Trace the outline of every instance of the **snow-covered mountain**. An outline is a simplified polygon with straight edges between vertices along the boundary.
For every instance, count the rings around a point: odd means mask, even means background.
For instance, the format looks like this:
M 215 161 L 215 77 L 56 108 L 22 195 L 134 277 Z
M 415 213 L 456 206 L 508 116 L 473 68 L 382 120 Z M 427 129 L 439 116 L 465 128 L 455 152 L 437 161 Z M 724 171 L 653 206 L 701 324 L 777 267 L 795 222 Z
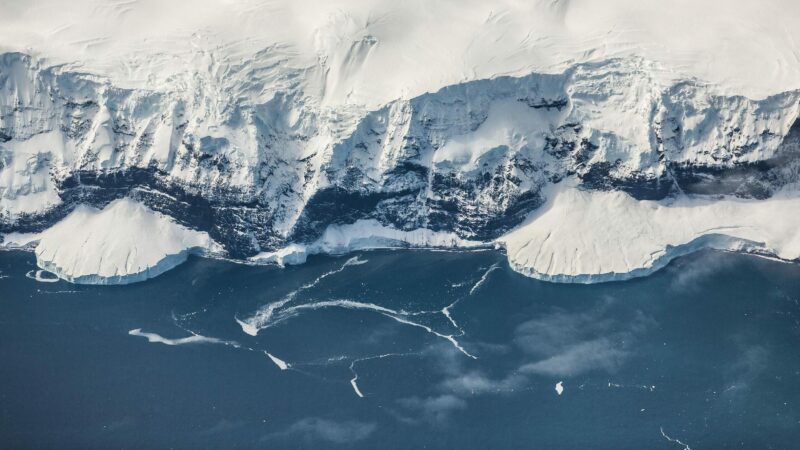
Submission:
M 720 5 L 714 1 L 677 2 L 560 0 L 471 2 L 307 1 L 81 1 L 73 2 L 0 0 L 0 228 L 7 246 L 33 241 L 41 267 L 78 282 L 124 282 L 159 273 L 192 250 L 263 262 L 301 262 L 308 253 L 399 245 L 449 247 L 504 246 L 514 267 L 528 275 L 560 281 L 593 281 L 622 278 L 655 270 L 676 255 L 703 246 L 754 252 L 789 260 L 800 259 L 800 32 L 800 4 L 785 0 Z M 124 239 L 111 232 L 82 232 L 83 245 L 76 245 L 64 223 L 78 230 L 120 229 Z M 157 223 L 175 246 L 147 235 Z

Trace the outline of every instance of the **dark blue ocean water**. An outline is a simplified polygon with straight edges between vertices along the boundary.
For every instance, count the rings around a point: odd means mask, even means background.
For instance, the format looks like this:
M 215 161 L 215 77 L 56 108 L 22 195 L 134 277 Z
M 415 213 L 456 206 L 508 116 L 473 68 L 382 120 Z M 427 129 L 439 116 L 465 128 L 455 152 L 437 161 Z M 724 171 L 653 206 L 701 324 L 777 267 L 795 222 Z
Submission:
M 314 257 L 305 265 L 283 269 L 196 259 L 156 279 L 128 286 L 96 287 L 34 281 L 25 274 L 35 268 L 32 254 L 0 251 L 0 375 L 0 447 L 5 448 L 577 448 L 641 449 L 798 448 L 800 431 L 800 266 L 710 251 L 682 258 L 649 278 L 590 286 L 538 282 L 510 271 L 502 254 L 492 252 L 375 251 L 340 257 Z M 253 325 L 260 310 L 262 328 L 256 337 L 245 333 L 237 320 Z M 284 371 L 266 353 L 290 365 Z

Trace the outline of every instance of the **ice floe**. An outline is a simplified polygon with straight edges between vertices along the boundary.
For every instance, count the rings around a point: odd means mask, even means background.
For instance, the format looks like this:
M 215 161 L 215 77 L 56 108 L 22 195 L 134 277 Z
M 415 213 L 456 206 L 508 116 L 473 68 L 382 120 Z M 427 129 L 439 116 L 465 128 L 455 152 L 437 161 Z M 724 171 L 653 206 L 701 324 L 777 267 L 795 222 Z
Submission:
M 192 344 L 221 344 L 225 345 L 238 346 L 236 342 L 222 340 L 217 338 L 204 336 L 197 334 L 192 334 L 186 337 L 174 339 L 167 338 L 155 333 L 143 332 L 140 328 L 129 330 L 128 334 L 134 336 L 144 337 L 151 343 L 160 343 L 165 345 L 174 346 Z
M 268 357 L 276 366 L 280 368 L 280 370 L 287 370 L 290 366 L 290 365 L 281 359 L 276 357 L 270 353 L 269 352 L 265 352 Z
M 40 270 L 32 270 L 27 272 L 26 275 L 27 278 L 33 279 L 39 282 L 52 283 L 58 282 L 60 279 L 56 275 L 44 270 L 38 269 Z M 49 273 L 54 276 L 51 277 L 45 276 Z

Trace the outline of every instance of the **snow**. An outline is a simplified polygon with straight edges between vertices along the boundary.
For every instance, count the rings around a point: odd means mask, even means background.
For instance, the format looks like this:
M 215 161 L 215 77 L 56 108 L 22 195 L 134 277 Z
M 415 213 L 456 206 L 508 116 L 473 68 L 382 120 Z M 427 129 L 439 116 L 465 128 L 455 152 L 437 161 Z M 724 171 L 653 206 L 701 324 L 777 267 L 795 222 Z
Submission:
M 174 0 L 166 3 L 159 0 L 108 1 L 84 0 L 3 0 L 0 5 L 0 51 L 32 51 L 56 64 L 63 63 L 110 78 L 122 86 L 137 87 L 190 84 L 195 74 L 206 73 L 220 82 L 246 84 L 245 72 L 225 81 L 242 62 L 258 58 L 259 52 L 273 52 L 284 67 L 296 68 L 326 105 L 383 103 L 398 98 L 407 98 L 463 81 L 536 71 L 557 72 L 571 64 L 620 57 L 640 57 L 657 62 L 659 78 L 699 78 L 718 86 L 721 90 L 758 98 L 800 87 L 800 58 L 798 54 L 800 5 L 794 0 L 733 1 L 722 4 L 716 0 L 678 0 L 667 2 L 652 0 L 507 0 L 450 2 L 371 0 Z M 257 83 L 276 77 L 268 70 L 249 73 Z
M 242 328 L 243 332 L 251 336 L 257 336 L 259 330 L 257 326 L 253 324 L 244 321 L 237 318 L 236 321 L 240 326 Z
M 445 168 L 456 167 L 468 170 L 474 169 L 485 162 L 492 166 L 496 165 L 490 163 L 492 150 L 503 150 L 505 146 L 517 151 L 527 146 L 533 148 L 544 148 L 543 133 L 554 127 L 555 121 L 551 112 L 544 109 L 533 109 L 525 104 L 514 99 L 509 99 L 491 103 L 487 119 L 478 129 L 473 132 L 457 136 L 447 141 L 445 145 L 436 151 L 433 156 L 433 161 L 438 167 Z
M 398 230 L 391 227 L 384 226 L 374 220 L 360 220 L 352 224 L 328 226 L 322 236 L 312 244 L 293 244 L 273 252 L 263 252 L 252 257 L 251 261 L 263 264 L 275 263 L 281 265 L 292 265 L 304 263 L 308 255 L 319 254 L 342 254 L 362 250 L 389 248 L 471 248 L 484 247 L 490 244 L 462 239 L 454 233 L 448 232 L 437 232 L 426 229 L 418 229 L 407 231 Z
M 674 258 L 705 248 L 753 253 L 789 261 L 800 260 L 800 196 L 791 191 L 779 192 L 768 200 L 753 200 L 686 196 L 660 201 L 639 201 L 621 191 L 590 191 L 578 189 L 574 180 L 567 180 L 546 190 L 548 202 L 530 215 L 525 222 L 496 240 L 493 244 L 505 248 L 511 268 L 525 275 L 544 280 L 560 282 L 592 283 L 627 279 L 649 274 L 663 267 Z M 35 251 L 39 267 L 71 282 L 93 284 L 122 284 L 151 278 L 182 263 L 190 253 L 211 254 L 221 250 L 206 234 L 188 229 L 130 199 L 121 199 L 110 204 L 102 211 L 82 205 L 59 223 L 41 233 L 4 235 L 3 247 L 10 248 L 29 246 L 38 241 Z M 459 239 L 455 234 L 422 229 L 403 231 L 384 226 L 373 220 L 364 220 L 348 225 L 330 225 L 318 240 L 310 244 L 292 244 L 275 252 L 259 254 L 251 259 L 257 263 L 300 264 L 311 254 L 341 254 L 360 250 L 382 248 L 438 248 L 471 249 L 485 247 L 491 243 Z M 258 330 L 246 322 L 239 322 L 249 334 L 255 335 Z
M 625 279 L 648 274 L 664 266 L 674 258 L 704 248 L 749 252 L 776 257 L 783 260 L 796 260 L 800 258 L 800 195 L 782 192 L 769 199 L 760 201 L 731 198 L 720 199 L 683 197 L 664 201 L 639 201 L 620 191 L 583 191 L 566 182 L 551 189 L 548 202 L 528 218 L 524 223 L 497 240 L 506 249 L 510 265 L 514 270 L 532 277 L 551 281 L 589 283 Z
M 621 191 L 590 191 L 578 189 L 575 180 L 567 180 L 546 190 L 547 203 L 530 215 L 524 223 L 497 239 L 493 244 L 505 248 L 512 269 L 538 279 L 560 282 L 592 283 L 627 279 L 649 274 L 663 267 L 674 258 L 705 248 L 754 253 L 790 261 L 800 259 L 800 196 L 790 191 L 781 192 L 766 200 L 685 196 L 661 201 L 640 201 Z M 331 225 L 320 239 L 309 245 L 293 244 L 279 251 L 259 254 L 251 259 L 257 263 L 302 264 L 309 254 L 341 254 L 366 249 L 399 247 L 478 248 L 489 243 L 459 239 L 453 234 L 424 230 L 402 231 L 383 226 L 374 221 L 360 221 L 350 225 Z
M 770 86 L 766 74 L 750 85 L 777 95 L 756 101 L 739 96 L 747 90 L 717 86 L 682 62 L 676 69 L 650 57 L 647 44 L 615 41 L 626 33 L 649 35 L 656 29 L 625 28 L 630 20 L 651 20 L 646 15 L 614 16 L 606 23 L 584 20 L 583 11 L 597 8 L 582 1 L 422 4 L 358 0 L 344 4 L 245 0 L 220 7 L 219 0 L 189 3 L 177 0 L 165 7 L 150 0 L 121 3 L 32 1 L 0 4 L 12 13 L 0 15 L 0 49 L 18 49 L 35 57 L 0 53 L 0 130 L 12 139 L 0 143 L 0 220 L 8 224 L 30 213 L 41 214 L 93 185 L 64 190 L 57 184 L 80 171 L 111 173 L 131 168 L 157 170 L 165 185 L 197 188 L 206 198 L 233 192 L 244 201 L 260 200 L 273 221 L 264 234 L 286 237 L 295 229 L 310 199 L 325 188 L 346 186 L 353 167 L 364 172 L 354 184 L 366 194 L 420 189 L 419 180 L 397 175 L 409 162 L 461 180 L 523 160 L 541 169 L 530 173 L 513 170 L 521 184 L 502 186 L 503 201 L 490 189 L 460 200 L 479 215 L 508 207 L 506 198 L 538 188 L 547 173 L 563 175 L 575 171 L 568 159 L 551 157 L 544 149 L 545 138 L 557 136 L 573 143 L 587 141 L 599 146 L 584 164 L 614 163 L 613 175 L 623 177 L 636 171 L 656 176 L 662 173 L 661 155 L 671 162 L 719 167 L 771 159 L 800 113 L 800 91 L 789 91 L 800 77 Z M 797 46 L 781 39 L 781 45 L 766 46 L 756 54 L 735 52 L 738 65 Z M 413 224 L 424 223 L 427 203 L 441 193 L 430 192 L 405 213 Z M 602 39 L 570 41 L 572 34 L 606 26 Z M 524 100 L 564 101 L 564 108 L 529 108 Z M 302 259 L 303 249 L 286 247 L 274 260 Z M 621 0 L 610 0 L 600 16 L 615 15 L 613 6 L 635 8 Z M 702 55 L 701 73 L 725 55 Z M 433 26 L 431 13 L 447 18 L 447 26 Z M 788 4 L 778 20 L 790 17 L 797 6 Z M 740 9 L 726 7 L 721 16 L 739 15 Z M 409 141 L 419 145 L 418 157 L 409 150 Z M 274 250 L 274 244 L 261 241 L 257 245 Z M 714 8 L 692 4 L 691 11 Z M 719 90 L 736 96 L 717 97 Z M 800 65 L 785 63 L 788 72 Z M 761 11 L 749 20 L 762 20 Z
M 61 279 L 80 284 L 125 284 L 154 277 L 182 263 L 190 253 L 205 253 L 219 251 L 219 247 L 206 233 L 190 230 L 128 198 L 124 198 L 111 203 L 102 210 L 86 206 L 80 206 L 60 222 L 41 233 L 35 251 L 38 266 L 57 275 Z
M 68 148 L 59 132 L 49 132 L 34 135 L 28 139 L 6 143 L 0 146 L 0 212 L 4 211 L 12 215 L 37 212 L 60 203 L 60 199 L 53 187 L 51 178 L 48 170 L 52 165 L 54 160 L 63 161 L 65 151 L 56 151 Z M 0 77 L 3 75 L 0 69 Z
M 507 198 L 548 184 L 544 174 L 566 175 L 581 169 L 544 152 L 544 140 L 559 132 L 572 144 L 586 140 L 598 147 L 582 164 L 613 163 L 613 176 L 663 175 L 662 157 L 674 164 L 720 168 L 772 159 L 800 113 L 800 3 L 793 0 L 735 1 L 699 0 L 507 0 L 446 2 L 373 0 L 73 0 L 0 0 L 0 220 L 13 227 L 17 219 L 46 212 L 68 198 L 57 183 L 77 171 L 112 172 L 133 167 L 159 170 L 166 184 L 197 187 L 205 193 L 241 192 L 243 201 L 262 200 L 273 222 L 266 234 L 290 236 L 313 196 L 328 187 L 341 187 L 354 166 L 364 172 L 357 185 L 365 194 L 415 192 L 417 181 L 394 172 L 408 162 L 467 181 L 519 158 L 538 167 L 532 176 L 513 170 L 521 184 L 493 189 L 463 195 L 470 214 L 495 213 Z M 252 258 L 256 263 L 300 264 L 311 254 L 400 247 L 473 248 L 494 244 L 505 247 L 512 268 L 526 275 L 553 281 L 588 282 L 622 279 L 650 273 L 677 256 L 705 247 L 760 253 L 788 260 L 798 259 L 797 198 L 787 191 L 760 202 L 726 198 L 685 198 L 661 202 L 639 202 L 620 192 L 583 192 L 566 182 L 546 193 L 547 203 L 524 223 L 493 243 L 472 241 L 446 231 L 394 229 L 372 220 L 330 225 L 314 243 L 292 243 Z M 39 266 L 67 280 L 82 283 L 127 283 L 155 276 L 184 261 L 188 254 L 220 250 L 205 233 L 189 230 L 130 200 L 120 200 L 99 211 L 83 205 L 42 234 L 3 236 L 2 249 L 36 244 Z M 425 224 L 429 200 L 447 200 L 431 190 L 429 185 L 406 212 L 409 224 Z M 564 108 L 535 108 L 521 100 L 563 100 Z M 419 144 L 419 155 L 410 157 L 408 142 Z
M 355 376 L 350 380 L 350 383 L 355 393 L 358 397 L 363 398 L 364 396 L 363 394 L 360 390 L 357 384 L 357 375 L 353 375 Z
M 0 249 L 24 249 L 35 245 L 40 238 L 40 233 L 19 233 L 15 232 L 2 235 L 2 242 L 0 242 Z
M 50 283 L 54 283 L 59 281 L 59 278 L 55 277 L 49 277 L 44 274 L 50 273 L 40 269 L 38 270 L 32 270 L 27 272 L 26 275 L 27 278 L 33 279 L 39 282 Z

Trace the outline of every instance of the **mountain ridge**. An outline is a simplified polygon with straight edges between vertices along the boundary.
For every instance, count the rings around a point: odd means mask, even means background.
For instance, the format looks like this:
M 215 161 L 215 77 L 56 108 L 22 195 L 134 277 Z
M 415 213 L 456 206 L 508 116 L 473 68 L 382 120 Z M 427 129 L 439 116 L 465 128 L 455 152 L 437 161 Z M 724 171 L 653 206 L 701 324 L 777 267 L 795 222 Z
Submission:
M 297 245 L 314 247 L 328 231 L 361 223 L 387 237 L 419 230 L 492 246 L 553 200 L 547 193 L 562 183 L 588 192 L 623 192 L 637 200 L 669 203 L 680 198 L 765 200 L 796 191 L 800 174 L 800 86 L 791 83 L 793 41 L 758 53 L 748 44 L 732 54 L 723 40 L 694 43 L 675 41 L 673 51 L 664 51 L 664 25 L 625 0 L 615 0 L 592 21 L 587 14 L 597 8 L 583 1 L 502 2 L 495 9 L 469 4 L 458 15 L 447 3 L 413 8 L 370 0 L 344 6 L 281 2 L 201 3 L 174 27 L 175 17 L 159 16 L 148 30 L 135 26 L 157 6 L 149 0 L 96 5 L 84 0 L 50 18 L 32 15 L 50 0 L 15 6 L 4 20 L 11 26 L 25 19 L 42 27 L 9 35 L 0 58 L 0 234 L 45 232 L 83 204 L 100 209 L 116 200 L 130 198 L 186 228 L 206 233 L 233 259 L 244 260 Z M 751 68 L 725 72 L 731 62 L 751 64 L 773 56 L 781 65 L 756 83 Z M 725 17 L 744 21 L 745 6 L 707 18 L 709 29 L 717 29 Z M 450 20 L 452 34 L 444 35 L 429 27 L 434 9 Z M 784 4 L 777 0 L 752 13 L 747 29 L 764 27 L 766 10 Z M 775 27 L 752 43 L 791 36 L 792 30 Z M 219 20 L 232 14 L 244 21 L 234 30 Z M 255 26 L 268 10 L 274 30 Z M 81 37 L 61 42 L 41 40 L 46 29 L 59 38 Z M 800 12 L 787 3 L 784 18 Z M 54 18 L 85 26 L 55 25 Z M 687 38 L 707 31 L 687 29 Z M 720 53 L 703 56 L 706 46 Z M 700 11 L 714 6 L 700 2 Z

